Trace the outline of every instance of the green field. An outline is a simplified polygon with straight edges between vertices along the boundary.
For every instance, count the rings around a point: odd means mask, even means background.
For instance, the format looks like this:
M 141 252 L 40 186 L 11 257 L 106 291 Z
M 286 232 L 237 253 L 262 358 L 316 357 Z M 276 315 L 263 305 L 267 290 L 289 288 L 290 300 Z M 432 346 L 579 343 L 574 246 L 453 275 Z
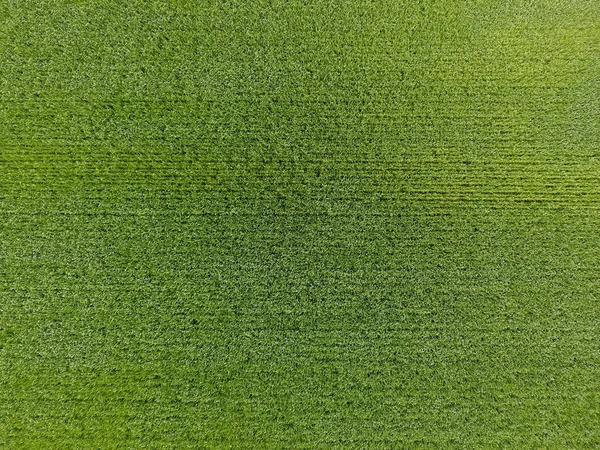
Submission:
M 0 0 L 0 447 L 10 449 L 579 449 L 600 447 L 600 2 L 596 0 L 129 0 Z

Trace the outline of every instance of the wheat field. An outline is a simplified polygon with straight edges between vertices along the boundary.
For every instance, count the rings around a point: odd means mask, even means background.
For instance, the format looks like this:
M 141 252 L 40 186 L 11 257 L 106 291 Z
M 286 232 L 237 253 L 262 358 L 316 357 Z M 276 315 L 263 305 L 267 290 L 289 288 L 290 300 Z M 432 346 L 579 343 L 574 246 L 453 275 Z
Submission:
M 7 449 L 446 449 L 456 448 L 577 449 L 600 447 L 600 3 L 595 0 L 129 0 L 7 0 L 0 2 L 0 444 Z

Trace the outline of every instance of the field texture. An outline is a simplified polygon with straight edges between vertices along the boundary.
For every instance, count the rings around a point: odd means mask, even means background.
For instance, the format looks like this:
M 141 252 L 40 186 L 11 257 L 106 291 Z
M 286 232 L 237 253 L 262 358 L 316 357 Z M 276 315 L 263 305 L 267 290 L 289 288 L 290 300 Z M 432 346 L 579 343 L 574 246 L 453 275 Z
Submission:
M 0 447 L 10 449 L 446 449 L 458 448 L 573 449 L 600 448 L 600 2 L 596 0 L 229 0 L 1 0 L 0 5 Z

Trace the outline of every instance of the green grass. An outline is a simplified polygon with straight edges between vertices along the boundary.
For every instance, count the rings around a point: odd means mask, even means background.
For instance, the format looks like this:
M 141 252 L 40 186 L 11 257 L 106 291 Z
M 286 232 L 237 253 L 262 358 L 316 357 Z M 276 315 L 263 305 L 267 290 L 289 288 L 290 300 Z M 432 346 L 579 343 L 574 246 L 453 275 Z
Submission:
M 199 449 L 596 448 L 600 447 L 600 85 L 600 4 L 596 0 L 234 1 L 3 0 L 0 9 L 0 446 L 10 449 Z

